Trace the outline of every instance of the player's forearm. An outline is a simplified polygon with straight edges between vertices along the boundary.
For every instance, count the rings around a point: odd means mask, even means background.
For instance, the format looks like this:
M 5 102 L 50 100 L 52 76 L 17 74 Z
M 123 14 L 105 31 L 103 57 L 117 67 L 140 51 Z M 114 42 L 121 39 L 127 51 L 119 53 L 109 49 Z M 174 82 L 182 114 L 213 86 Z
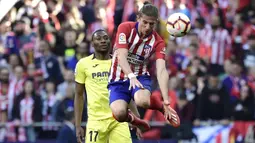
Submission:
M 128 53 L 129 52 L 125 50 L 127 49 L 118 49 L 118 61 L 121 68 L 125 74 L 125 75 L 129 75 L 127 74 L 133 73 L 133 71 L 131 69 L 127 59 Z
M 76 94 L 74 102 L 75 114 L 75 125 L 77 126 L 81 126 L 82 115 L 84 103 L 84 99 L 83 96 L 77 95 Z
M 168 101 L 170 102 L 168 94 L 168 85 L 169 77 L 168 73 L 166 69 L 162 69 L 161 71 L 157 72 L 157 77 L 159 85 L 162 95 L 164 101 Z
M 76 92 L 74 102 L 75 118 L 75 125 L 78 126 L 76 127 L 81 126 L 82 115 L 84 104 L 84 95 L 83 97 L 84 91 L 81 86 L 83 85 L 79 85 L 77 82 L 76 84 Z
M 135 100 L 131 100 L 129 104 L 129 107 L 132 112 L 138 117 L 140 118 L 140 115 L 136 105 L 134 101 Z

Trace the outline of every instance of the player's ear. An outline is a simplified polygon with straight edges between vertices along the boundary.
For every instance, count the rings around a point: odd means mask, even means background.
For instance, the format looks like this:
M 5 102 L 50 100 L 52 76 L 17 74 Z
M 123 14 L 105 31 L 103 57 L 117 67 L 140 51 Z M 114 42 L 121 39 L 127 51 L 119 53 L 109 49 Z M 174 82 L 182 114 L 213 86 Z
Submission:
M 141 15 L 140 11 L 136 16 L 136 20 L 140 20 L 141 16 Z

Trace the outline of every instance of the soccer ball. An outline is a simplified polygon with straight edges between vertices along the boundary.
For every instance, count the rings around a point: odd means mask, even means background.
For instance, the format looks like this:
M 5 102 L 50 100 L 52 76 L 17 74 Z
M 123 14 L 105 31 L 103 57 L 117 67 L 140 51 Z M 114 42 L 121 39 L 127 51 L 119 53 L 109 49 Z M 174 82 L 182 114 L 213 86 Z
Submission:
M 169 16 L 166 24 L 166 28 L 170 35 L 176 37 L 181 37 L 185 35 L 189 32 L 191 28 L 190 19 L 185 14 L 181 13 L 175 13 Z

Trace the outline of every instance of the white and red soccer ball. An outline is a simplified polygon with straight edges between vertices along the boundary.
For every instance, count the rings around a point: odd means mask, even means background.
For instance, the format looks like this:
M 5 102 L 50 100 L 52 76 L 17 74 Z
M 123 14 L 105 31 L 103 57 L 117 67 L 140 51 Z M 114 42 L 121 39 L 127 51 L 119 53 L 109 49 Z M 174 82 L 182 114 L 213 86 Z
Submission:
M 176 37 L 180 37 L 184 36 L 189 32 L 191 28 L 190 19 L 185 14 L 181 13 L 174 13 L 169 16 L 166 24 L 166 28 L 170 35 Z

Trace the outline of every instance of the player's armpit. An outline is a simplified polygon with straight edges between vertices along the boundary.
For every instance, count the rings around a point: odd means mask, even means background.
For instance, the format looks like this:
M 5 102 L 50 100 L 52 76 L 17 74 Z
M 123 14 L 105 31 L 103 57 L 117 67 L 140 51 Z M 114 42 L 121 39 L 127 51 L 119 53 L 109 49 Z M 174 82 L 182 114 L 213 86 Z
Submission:
M 162 95 L 162 96 L 164 100 L 164 102 L 169 102 L 168 91 L 168 85 L 169 77 L 166 67 L 166 63 L 164 59 L 157 59 L 156 62 L 157 77 L 159 85 Z
M 86 85 L 82 84 L 76 82 L 75 89 L 75 98 L 74 102 L 75 116 L 75 123 L 76 127 L 80 127 L 81 125 L 82 115 L 84 104 L 84 95 L 83 97 L 85 90 L 85 86 Z

